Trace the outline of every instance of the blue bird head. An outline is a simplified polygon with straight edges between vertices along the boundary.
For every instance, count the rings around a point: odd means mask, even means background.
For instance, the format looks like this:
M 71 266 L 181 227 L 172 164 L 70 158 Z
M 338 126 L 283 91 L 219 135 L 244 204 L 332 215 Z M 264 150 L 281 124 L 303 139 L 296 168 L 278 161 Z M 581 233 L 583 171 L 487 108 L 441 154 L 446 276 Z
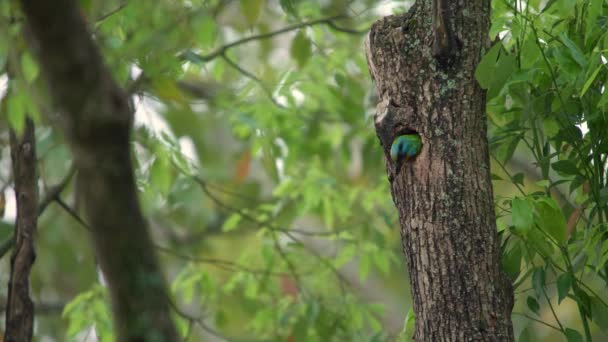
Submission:
M 390 154 L 392 160 L 395 161 L 402 159 L 408 160 L 414 157 L 419 153 L 421 146 L 421 142 L 420 137 L 416 134 L 408 134 L 399 136 L 395 139 L 391 147 Z

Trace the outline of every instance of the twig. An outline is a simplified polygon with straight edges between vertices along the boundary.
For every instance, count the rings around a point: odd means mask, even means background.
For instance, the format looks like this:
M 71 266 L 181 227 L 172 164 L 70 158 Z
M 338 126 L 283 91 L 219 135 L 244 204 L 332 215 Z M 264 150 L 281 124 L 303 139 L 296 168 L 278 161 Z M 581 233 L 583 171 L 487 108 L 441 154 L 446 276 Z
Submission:
M 336 25 L 333 21 L 331 21 L 327 23 L 328 26 L 336 31 L 355 35 L 361 35 L 366 33 L 370 30 L 368 28 L 364 30 L 358 30 L 340 27 Z
M 45 196 L 39 203 L 37 208 L 38 212 L 38 217 L 41 216 L 44 211 L 48 206 L 51 202 L 58 199 L 61 193 L 65 188 L 74 174 L 76 169 L 72 166 L 64 178 L 57 185 L 50 187 Z M 13 247 L 15 238 L 11 237 L 6 240 L 0 244 L 0 259 Z
M 111 16 L 115 14 L 125 8 L 128 4 L 129 3 L 124 2 L 120 4 L 119 5 L 119 6 L 112 10 L 102 15 L 96 19 L 96 24 L 97 22 L 98 26 L 105 20 Z
M 198 325 L 201 329 L 223 341 L 229 341 L 227 342 L 236 341 L 250 341 L 252 342 L 257 340 L 244 339 L 240 338 L 230 337 L 223 335 L 218 331 L 208 326 L 204 321 L 202 317 L 197 317 L 184 311 L 177 306 L 169 297 L 168 299 L 169 305 L 177 315 L 185 319 L 189 322 L 189 326 L 194 323 Z M 189 330 L 188 334 L 192 333 Z
M 266 94 L 273 104 L 278 107 L 283 109 L 286 107 L 277 102 L 270 90 L 261 80 L 251 73 L 241 67 L 236 63 L 227 57 L 225 53 L 222 53 L 221 56 L 224 61 L 233 68 L 235 69 L 246 77 L 249 78 L 258 84 Z
M 44 197 L 40 201 L 38 207 L 38 216 L 41 216 L 44 211 L 50 203 L 58 198 L 58 197 L 63 191 L 75 173 L 76 170 L 73 164 L 69 169 L 68 173 L 64 177 L 56 186 L 49 187 Z
M 265 228 L 274 231 L 281 231 L 294 241 L 304 246 L 306 246 L 300 239 L 292 234 L 296 231 L 279 228 L 267 222 L 262 222 L 238 208 L 232 207 L 224 203 L 212 193 L 209 190 L 205 181 L 194 175 L 192 175 L 186 172 L 173 162 L 174 167 L 183 174 L 189 177 L 200 186 L 203 192 L 217 205 L 230 211 L 238 213 L 242 217 L 258 226 L 260 228 Z M 310 253 L 324 265 L 329 268 L 339 281 L 341 290 L 344 294 L 344 284 L 350 284 L 339 271 L 325 258 L 313 250 L 306 248 Z
M 88 230 L 91 230 L 90 226 L 83 220 L 77 212 L 66 203 L 59 197 L 58 196 L 55 200 L 64 210 L 85 228 Z
M 563 331 L 560 328 L 543 321 L 535 318 L 531 316 L 524 313 L 514 312 L 513 313 L 514 315 L 518 315 L 526 318 L 541 324 L 558 331 L 561 332 Z
M 320 24 L 324 24 L 328 25 L 334 22 L 332 21 L 345 17 L 342 15 L 300 23 L 285 27 L 276 31 L 250 36 L 224 45 L 213 52 L 209 54 L 205 55 L 196 54 L 196 57 L 203 62 L 208 62 L 226 53 L 230 49 L 235 47 L 252 41 L 272 38 L 278 35 L 303 28 Z
M 171 307 L 177 315 L 189 321 L 190 324 L 195 323 L 200 326 L 203 330 L 220 339 L 224 341 L 228 341 L 230 340 L 217 331 L 208 326 L 204 323 L 202 318 L 194 316 L 182 310 L 168 297 L 168 301 Z
M 160 245 L 155 245 L 156 249 L 166 254 L 185 260 L 193 262 L 210 264 L 226 270 L 233 271 L 236 269 L 247 272 L 253 274 L 262 275 L 283 276 L 290 275 L 289 273 L 281 272 L 273 272 L 268 270 L 264 270 L 254 269 L 248 267 L 231 261 L 213 258 L 200 258 L 187 255 L 179 253 L 168 248 Z M 312 274 L 312 271 L 308 273 Z

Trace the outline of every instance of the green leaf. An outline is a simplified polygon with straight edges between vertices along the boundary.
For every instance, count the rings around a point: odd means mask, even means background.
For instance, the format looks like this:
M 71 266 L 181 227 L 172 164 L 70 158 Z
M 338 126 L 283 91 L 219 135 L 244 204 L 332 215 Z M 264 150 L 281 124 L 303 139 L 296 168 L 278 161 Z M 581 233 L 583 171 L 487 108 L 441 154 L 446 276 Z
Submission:
M 607 104 L 608 104 L 608 91 L 605 91 L 602 95 L 602 96 L 599 102 L 598 100 L 597 107 L 600 108 L 601 108 Z
M 7 118 L 10 125 L 15 131 L 17 135 L 21 135 L 25 126 L 26 110 L 27 105 L 26 101 L 28 101 L 27 96 L 22 92 L 11 92 L 7 100 Z
M 335 212 L 332 200 L 328 197 L 324 197 L 322 200 L 323 218 L 326 226 L 331 229 L 334 228 L 335 218 Z
M 592 32 L 599 27 L 596 23 L 597 18 L 602 14 L 602 5 L 604 2 L 604 0 L 589 0 L 587 8 L 587 16 L 585 20 L 585 24 L 586 28 L 585 33 L 585 40 L 588 41 Z
M 37 62 L 33 58 L 29 52 L 24 52 L 21 57 L 21 66 L 24 78 L 29 84 L 36 79 L 39 73 L 39 68 Z
M 160 154 L 160 152 L 151 167 L 150 174 L 150 182 L 159 192 L 165 196 L 167 195 L 171 187 L 172 183 L 172 169 L 166 154 Z
M 548 117 L 543 120 L 543 127 L 545 131 L 545 134 L 549 137 L 555 137 L 559 132 L 559 124 L 554 118 Z
M 568 342 L 583 342 L 583 338 L 581 334 L 576 330 L 570 328 L 566 328 L 564 333 L 566 337 Z
M 360 281 L 364 281 L 367 277 L 369 273 L 370 269 L 371 261 L 371 257 L 369 253 L 362 253 L 359 259 L 359 277 Z
M 214 18 L 208 15 L 202 15 L 193 21 L 193 31 L 196 35 L 197 42 L 204 48 L 208 48 L 213 47 L 217 36 L 217 25 Z M 199 56 L 193 53 L 190 49 L 185 52 L 191 54 L 185 56 L 191 61 L 200 63 L 202 62 Z
M 174 322 L 179 336 L 184 337 L 188 334 L 189 328 L 189 321 L 186 319 L 178 316 L 174 316 L 173 319 Z
M 257 23 L 263 8 L 265 4 L 265 0 L 240 0 L 241 11 L 251 26 Z
M 347 244 L 345 247 L 340 250 L 338 256 L 335 258 L 333 260 L 334 267 L 338 268 L 342 266 L 348 262 L 354 257 L 356 250 L 356 248 L 354 244 Z
M 222 231 L 226 232 L 234 230 L 240 222 L 242 218 L 242 216 L 238 213 L 234 213 L 223 223 L 222 227 Z
M 388 275 L 390 270 L 390 262 L 387 253 L 383 252 L 377 252 L 373 254 L 372 255 L 372 256 L 374 263 L 378 268 L 382 272 L 386 275 Z
M 592 303 L 591 298 L 584 290 L 579 287 L 573 287 L 574 294 L 573 297 L 576 301 L 583 314 L 584 315 L 590 319 L 591 315 Z
M 513 283 L 516 280 L 520 273 L 522 256 L 522 250 L 519 244 L 517 244 L 507 253 L 503 256 L 502 261 L 503 268 Z
M 533 205 L 528 200 L 516 197 L 511 201 L 512 211 L 512 222 L 515 227 L 523 232 L 525 232 L 529 230 L 533 223 Z
M 475 72 L 475 76 L 480 85 L 484 89 L 488 89 L 491 84 L 493 79 L 492 74 L 498 59 L 498 55 L 501 49 L 502 45 L 499 41 L 484 55 L 478 65 Z
M 509 142 L 501 145 L 497 151 L 497 158 L 503 162 L 503 163 L 507 163 L 512 157 L 520 141 L 522 136 L 521 135 L 517 135 L 507 140 Z
M 522 64 L 521 69 L 525 70 L 533 67 L 536 62 L 542 57 L 542 55 L 535 38 L 533 35 L 530 35 L 523 44 L 521 48 L 521 60 Z
M 566 241 L 566 220 L 561 210 L 557 204 L 552 198 L 544 197 L 535 203 L 535 207 L 537 215 L 537 223 L 540 228 L 554 238 L 559 245 Z
M 540 306 L 538 302 L 534 297 L 530 296 L 528 296 L 526 302 L 529 309 L 537 315 L 541 316 L 540 315 Z
M 294 17 L 297 17 L 296 4 L 297 0 L 280 0 L 280 5 L 284 12 Z
M 565 0 L 549 0 L 544 7 L 541 12 L 542 13 L 546 11 L 553 13 L 557 12 L 558 17 L 559 16 L 571 13 L 576 2 L 577 1 Z
M 523 186 L 524 184 L 524 174 L 520 172 L 512 176 L 512 180 L 514 184 L 519 184 Z
M 536 267 L 532 275 L 532 284 L 535 291 L 537 297 L 539 297 L 543 295 L 545 291 L 544 289 L 545 287 L 545 270 L 541 267 Z
M 544 188 L 549 187 L 551 184 L 549 180 L 545 179 L 538 181 L 534 183 L 537 186 Z
M 562 160 L 555 162 L 552 164 L 552 168 L 556 171 L 562 173 L 566 175 L 576 175 L 580 174 L 580 173 L 575 163 L 570 160 Z
M 409 341 L 413 341 L 413 336 L 415 329 L 415 313 L 414 313 L 412 308 L 410 308 L 404 320 L 403 328 L 400 334 L 400 341 L 409 342 Z
M 291 337 L 292 336 L 296 341 L 304 341 L 308 340 L 308 336 L 309 320 L 304 318 L 304 317 L 299 318 L 293 328 Z
M 566 33 L 562 33 L 560 36 L 561 40 L 566 46 L 572 58 L 576 61 L 579 66 L 584 67 L 587 65 L 587 61 L 585 56 L 584 54 L 576 44 L 567 37 Z
M 553 252 L 553 246 L 547 239 L 545 234 L 541 233 L 539 229 L 533 229 L 528 231 L 526 236 L 528 241 L 533 248 L 532 250 L 539 253 L 544 257 L 550 257 Z
M 592 320 L 601 330 L 604 334 L 608 334 L 608 308 L 605 303 L 600 300 L 599 298 L 594 296 L 595 297 L 591 297 Z
M 502 44 L 497 42 L 481 60 L 476 70 L 475 75 L 481 87 L 488 90 L 487 98 L 491 99 L 497 96 L 507 81 L 513 74 L 516 69 L 517 65 L 516 59 L 514 55 L 510 55 L 505 52 L 501 53 L 502 49 Z
M 311 42 L 307 37 L 304 30 L 300 30 L 296 35 L 292 42 L 290 50 L 291 56 L 295 59 L 298 64 L 300 68 L 304 66 L 310 58 L 312 54 L 312 46 Z
M 583 97 L 596 77 L 599 72 L 604 66 L 600 64 L 595 70 L 593 73 L 585 83 L 581 91 L 580 96 L 581 97 Z
M 560 304 L 563 299 L 567 296 L 572 285 L 573 279 L 573 278 L 572 274 L 568 272 L 569 273 L 564 273 L 560 275 L 557 279 L 558 300 L 558 304 Z

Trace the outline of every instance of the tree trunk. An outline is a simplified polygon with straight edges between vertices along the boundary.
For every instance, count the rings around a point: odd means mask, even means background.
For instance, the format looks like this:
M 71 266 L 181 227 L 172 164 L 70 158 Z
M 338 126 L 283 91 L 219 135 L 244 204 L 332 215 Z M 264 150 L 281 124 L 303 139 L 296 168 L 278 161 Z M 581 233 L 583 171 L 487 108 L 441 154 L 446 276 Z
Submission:
M 13 168 L 14 188 L 17 206 L 17 214 L 13 238 L 14 247 L 11 259 L 11 272 L 8 287 L 8 292 L 6 308 L 6 328 L 4 338 L 4 342 L 26 342 L 32 340 L 34 315 L 34 305 L 30 297 L 30 283 L 29 279 L 32 267 L 35 259 L 34 238 L 37 226 L 38 208 L 37 167 L 35 144 L 35 130 L 33 122 L 27 118 L 21 136 L 17 136 L 16 131 L 10 130 L 10 138 L 11 156 Z
M 42 74 L 49 85 L 49 91 L 59 112 L 60 120 L 71 149 L 78 174 L 79 195 L 83 202 L 91 230 L 95 251 L 108 286 L 112 304 L 117 341 L 177 341 L 177 336 L 170 314 L 169 299 L 145 220 L 139 206 L 130 153 L 130 134 L 133 117 L 126 94 L 116 85 L 107 69 L 87 27 L 84 18 L 74 0 L 21 0 L 21 5 L 26 18 L 26 26 L 31 36 L 30 43 L 41 65 Z
M 475 69 L 489 43 L 488 35 L 490 11 L 490 0 L 419 0 L 406 15 L 386 17 L 373 25 L 366 44 L 368 64 L 380 98 L 375 119 L 376 131 L 384 150 L 392 196 L 399 213 L 403 246 L 409 270 L 416 324 L 414 339 L 418 341 L 514 341 L 510 315 L 513 303 L 512 286 L 501 268 L 499 244 L 496 228 L 489 163 L 485 109 L 485 93 L 475 80 Z M 419 133 L 423 144 L 419 155 L 398 168 L 388 155 L 394 138 L 405 133 Z

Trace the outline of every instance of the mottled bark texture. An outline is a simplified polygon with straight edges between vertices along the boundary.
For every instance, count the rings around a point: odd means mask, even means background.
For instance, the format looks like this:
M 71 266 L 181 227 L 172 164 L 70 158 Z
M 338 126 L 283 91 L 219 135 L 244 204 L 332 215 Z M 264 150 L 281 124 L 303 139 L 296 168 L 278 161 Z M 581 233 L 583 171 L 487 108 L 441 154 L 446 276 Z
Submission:
M 30 297 L 30 291 L 29 281 L 31 270 L 35 259 L 34 236 L 36 232 L 38 212 L 37 166 L 35 147 L 35 131 L 34 124 L 30 119 L 26 119 L 25 127 L 20 137 L 14 131 L 10 130 L 10 146 L 17 211 L 13 241 L 14 246 L 10 261 L 11 271 L 8 287 L 8 294 L 6 308 L 6 322 L 4 338 L 4 342 L 26 342 L 32 340 L 34 315 L 34 305 Z
M 170 314 L 169 299 L 147 227 L 138 202 L 129 145 L 131 127 L 133 118 L 126 95 L 114 82 L 95 45 L 81 13 L 74 0 L 21 0 L 21 5 L 26 18 L 26 27 L 29 31 L 31 46 L 38 58 L 65 133 L 71 148 L 78 176 L 79 196 L 82 200 L 88 221 L 97 257 L 109 288 L 112 304 L 117 341 L 177 341 L 176 333 Z
M 511 317 L 513 298 L 511 285 L 502 271 L 495 219 L 489 164 L 485 107 L 485 93 L 479 86 L 474 76 L 475 68 L 489 43 L 488 36 L 490 9 L 490 0 L 426 1 L 419 0 L 406 15 L 386 17 L 373 25 L 366 44 L 368 63 L 380 100 L 375 118 L 376 131 L 384 150 L 393 199 L 399 213 L 403 246 L 406 254 L 416 318 L 415 341 L 513 341 Z M 397 174 L 393 163 L 388 156 L 392 141 L 398 134 L 419 132 L 424 145 L 417 158 L 406 163 Z M 438 30 L 437 14 L 442 15 L 441 21 L 448 26 Z

